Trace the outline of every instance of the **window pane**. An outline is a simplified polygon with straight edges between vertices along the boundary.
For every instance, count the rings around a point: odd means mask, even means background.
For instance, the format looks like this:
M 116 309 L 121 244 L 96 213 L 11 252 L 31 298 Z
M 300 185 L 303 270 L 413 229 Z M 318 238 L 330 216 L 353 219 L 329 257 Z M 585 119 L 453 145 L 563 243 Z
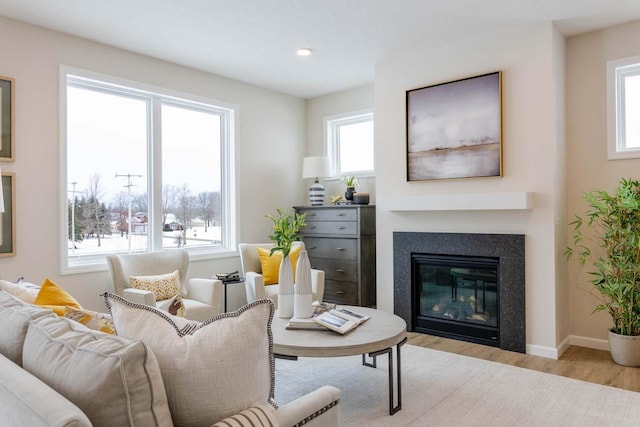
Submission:
M 222 246 L 221 225 L 222 200 L 221 194 L 221 118 L 219 114 L 164 104 L 162 108 L 162 153 L 163 247 L 173 247 Z
M 640 148 L 640 75 L 626 76 L 624 80 L 625 92 L 625 147 L 628 148 L 635 149 Z
M 68 254 L 70 264 L 78 263 L 85 256 L 119 251 L 146 250 L 148 246 L 148 237 L 145 223 L 132 214 L 131 236 L 129 236 L 129 200 L 132 213 L 140 212 L 145 213 L 147 209 L 147 101 L 105 93 L 91 89 L 67 86 L 67 130 L 68 224 L 69 249 Z M 75 245 L 70 244 L 75 237 Z
M 373 142 L 373 120 L 368 121 L 341 125 L 339 128 L 339 168 L 341 173 L 363 171 L 369 171 L 374 169 Z

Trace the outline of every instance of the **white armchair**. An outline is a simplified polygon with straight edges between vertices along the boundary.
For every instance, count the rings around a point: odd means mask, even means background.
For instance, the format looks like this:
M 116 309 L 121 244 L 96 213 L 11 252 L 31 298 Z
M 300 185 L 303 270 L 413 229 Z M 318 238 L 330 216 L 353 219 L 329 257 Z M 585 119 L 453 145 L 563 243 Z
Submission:
M 270 298 L 277 307 L 278 284 L 265 286 L 262 274 L 262 269 L 260 259 L 258 252 L 258 248 L 270 249 L 275 245 L 272 243 L 263 243 L 259 244 L 243 243 L 239 243 L 239 250 L 242 268 L 245 281 L 245 289 L 248 303 L 264 298 Z M 320 270 L 311 269 L 313 300 L 322 301 L 324 293 L 325 272 Z M 298 241 L 293 243 L 293 247 L 300 245 L 304 250 L 304 242 Z
M 187 251 L 183 249 L 173 249 L 160 252 L 153 252 L 126 254 L 115 254 L 107 255 L 107 259 L 110 270 L 115 293 L 130 301 L 141 304 L 153 306 L 168 312 L 171 299 L 157 301 L 154 292 L 136 289 L 130 286 L 130 276 L 150 276 L 164 274 L 178 270 L 183 290 L 183 301 L 188 319 L 202 321 L 209 319 L 222 311 L 223 284 L 220 280 L 192 278 L 186 283 L 186 275 L 189 264 L 189 256 Z

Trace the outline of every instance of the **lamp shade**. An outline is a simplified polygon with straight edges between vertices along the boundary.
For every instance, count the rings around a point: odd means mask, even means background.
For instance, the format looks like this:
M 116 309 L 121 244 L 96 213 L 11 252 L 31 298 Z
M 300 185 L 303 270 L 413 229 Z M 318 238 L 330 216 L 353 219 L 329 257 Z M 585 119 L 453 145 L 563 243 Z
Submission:
M 313 156 L 311 157 L 305 157 L 303 160 L 303 178 L 311 178 L 326 177 L 331 175 L 331 169 L 330 165 L 329 158 L 325 156 Z

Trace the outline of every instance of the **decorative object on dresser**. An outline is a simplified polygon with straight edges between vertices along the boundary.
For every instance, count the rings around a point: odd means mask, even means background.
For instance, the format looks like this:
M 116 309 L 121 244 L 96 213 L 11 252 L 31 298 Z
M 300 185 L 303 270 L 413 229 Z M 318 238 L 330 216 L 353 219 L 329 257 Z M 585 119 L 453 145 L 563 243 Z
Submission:
M 352 202 L 354 196 L 355 190 L 359 185 L 359 179 L 354 176 L 344 176 L 340 181 L 346 185 L 345 198 L 347 201 Z
M 323 185 L 319 182 L 318 178 L 326 177 L 331 175 L 331 169 L 328 157 L 322 156 L 314 156 L 312 157 L 305 157 L 303 160 L 303 178 L 315 178 L 314 182 L 309 189 L 309 198 L 311 206 L 322 206 L 324 203 L 324 196 L 325 190 Z
M 306 226 L 300 229 L 300 237 L 304 241 L 312 267 L 325 272 L 325 280 L 324 301 L 341 304 L 364 306 L 376 306 L 376 292 L 375 205 L 355 205 L 314 207 L 306 206 L 297 206 L 293 208 L 300 213 L 306 213 Z

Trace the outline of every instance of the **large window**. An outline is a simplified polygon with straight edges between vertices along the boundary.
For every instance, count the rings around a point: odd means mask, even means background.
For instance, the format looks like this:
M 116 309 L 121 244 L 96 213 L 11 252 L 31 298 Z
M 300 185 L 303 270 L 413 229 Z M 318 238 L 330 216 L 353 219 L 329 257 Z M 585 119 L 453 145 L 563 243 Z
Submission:
M 327 150 L 332 161 L 334 176 L 350 175 L 365 176 L 374 176 L 374 125 L 372 110 L 366 110 L 342 115 L 325 118 L 325 126 Z
M 608 124 L 608 149 L 609 159 L 619 159 L 640 157 L 640 56 L 613 61 L 608 61 L 607 66 Z
M 155 251 L 165 248 L 185 247 L 193 254 L 211 255 L 234 250 L 236 245 L 233 166 L 234 108 L 218 102 L 127 82 L 123 83 L 103 76 L 97 77 L 77 70 L 63 69 L 62 171 L 64 207 L 66 211 L 63 236 L 63 270 L 68 271 L 91 269 L 105 264 L 105 253 Z

